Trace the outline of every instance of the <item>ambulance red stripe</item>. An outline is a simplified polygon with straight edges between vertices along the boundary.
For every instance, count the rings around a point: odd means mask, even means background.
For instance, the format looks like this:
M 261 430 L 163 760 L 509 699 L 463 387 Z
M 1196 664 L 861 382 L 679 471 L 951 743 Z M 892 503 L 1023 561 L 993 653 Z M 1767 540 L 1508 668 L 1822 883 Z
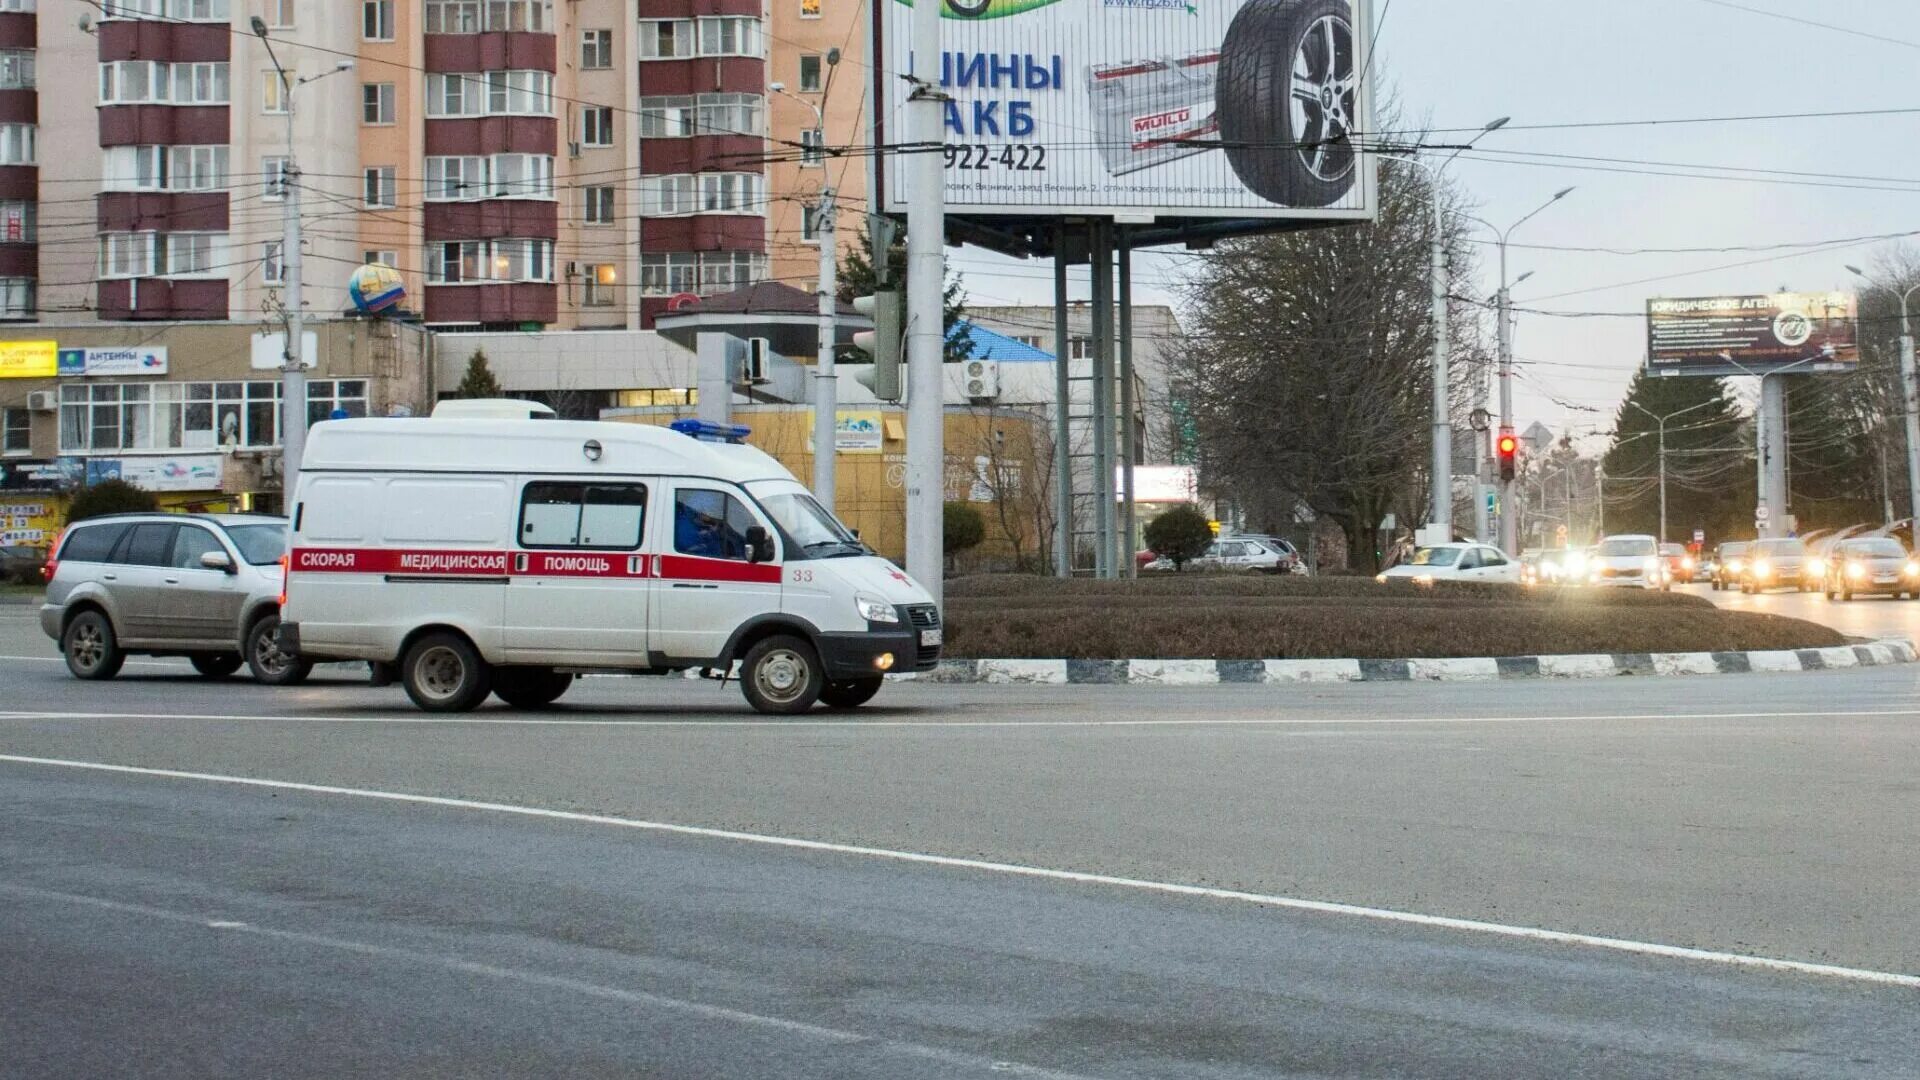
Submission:
M 681 555 L 660 556 L 617 552 L 440 550 L 344 548 L 297 548 L 290 554 L 290 570 L 303 573 L 358 573 L 363 574 L 498 577 L 560 577 L 638 579 L 652 576 L 680 580 L 777 584 L 781 579 L 780 565 Z

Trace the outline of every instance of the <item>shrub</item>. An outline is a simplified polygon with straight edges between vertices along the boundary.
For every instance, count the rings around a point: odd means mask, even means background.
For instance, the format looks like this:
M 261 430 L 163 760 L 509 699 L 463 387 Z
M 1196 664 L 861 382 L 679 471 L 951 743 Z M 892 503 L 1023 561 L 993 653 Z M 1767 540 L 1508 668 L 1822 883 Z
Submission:
M 1201 555 L 1214 540 L 1213 532 L 1208 517 L 1192 504 L 1182 504 L 1167 509 L 1147 523 L 1144 530 L 1144 542 L 1153 552 L 1172 561 L 1177 571 L 1181 570 L 1186 562 Z
M 977 508 L 967 502 L 946 502 L 943 508 L 943 543 L 947 555 L 954 556 L 979 545 L 985 538 L 985 519 Z
M 67 518 L 68 524 L 108 514 L 136 512 L 152 512 L 158 508 L 155 496 L 150 492 L 122 480 L 111 479 L 86 487 L 74 496 L 69 507 Z

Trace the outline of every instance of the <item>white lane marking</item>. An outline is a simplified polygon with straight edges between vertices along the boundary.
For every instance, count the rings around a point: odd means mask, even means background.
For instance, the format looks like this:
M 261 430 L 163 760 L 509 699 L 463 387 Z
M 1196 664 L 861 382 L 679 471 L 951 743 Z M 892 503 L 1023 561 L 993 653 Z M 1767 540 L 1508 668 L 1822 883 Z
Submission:
M 64 658 L 58 657 L 11 655 L 0 655 L 0 661 L 26 662 L 56 664 L 65 664 Z M 144 666 L 184 667 L 189 662 L 183 659 L 173 660 L 147 659 L 128 659 L 127 663 L 131 665 Z
M 822 728 L 1070 728 L 1352 726 L 1598 722 L 1901 717 L 1920 716 L 1920 709 L 1826 710 L 1701 713 L 1637 713 L 1437 717 L 1307 718 L 1294 717 L 1246 718 L 1217 717 L 1071 720 L 956 720 L 696 719 L 674 720 L 504 716 L 365 715 L 215 714 L 140 712 L 55 712 L 32 710 L 0 710 L 0 720 L 190 720 L 197 721 L 356 724 L 681 728 L 758 728 L 781 729 Z
M 890 849 L 459 798 L 82 761 L 0 754 L 0 762 L 288 791 L 503 814 L 891 861 L 1222 901 L 1527 940 L 1750 969 L 1920 989 L 1920 976 L 1718 951 L 1341 903 Z
M 986 1069 L 1043 1080 L 1089 1080 L 1082 1076 L 890 1038 L 566 977 L 466 960 L 454 957 L 315 934 L 257 926 L 238 921 L 214 920 L 166 909 L 29 886 L 0 882 L 0 892 L 178 923 L 238 932 L 280 941 L 350 953 L 381 960 L 435 966 L 459 973 L 571 992 L 590 997 L 648 1007 L 844 1045 L 868 1046 L 974 1070 Z

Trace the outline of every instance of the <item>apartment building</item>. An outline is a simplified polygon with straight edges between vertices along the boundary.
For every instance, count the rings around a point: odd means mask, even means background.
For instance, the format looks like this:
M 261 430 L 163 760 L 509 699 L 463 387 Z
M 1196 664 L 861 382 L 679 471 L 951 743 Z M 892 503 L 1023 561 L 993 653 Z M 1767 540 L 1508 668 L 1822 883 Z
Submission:
M 773 40 L 769 53 L 769 83 L 780 83 L 784 90 L 769 96 L 769 183 L 773 196 L 765 210 L 772 275 L 776 280 L 811 293 L 816 288 L 819 254 L 816 215 L 821 189 L 831 186 L 837 208 L 836 245 L 843 254 L 858 243 L 868 206 L 869 155 L 847 150 L 868 143 L 871 71 L 866 54 L 870 8 L 865 0 L 769 0 L 768 21 Z M 839 63 L 829 63 L 837 51 Z
M 0 0 L 0 321 L 31 319 L 35 311 L 39 270 L 38 237 L 39 184 L 38 167 L 37 17 L 35 0 Z

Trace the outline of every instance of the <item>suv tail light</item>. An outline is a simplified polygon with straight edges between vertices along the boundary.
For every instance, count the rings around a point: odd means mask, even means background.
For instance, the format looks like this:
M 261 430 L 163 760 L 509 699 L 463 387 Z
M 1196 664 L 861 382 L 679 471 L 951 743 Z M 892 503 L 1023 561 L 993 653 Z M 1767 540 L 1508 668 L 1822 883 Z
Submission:
M 287 578 L 290 567 L 289 555 L 284 554 L 280 557 L 279 562 L 282 572 L 282 585 L 278 599 L 278 606 L 284 611 L 287 601 Z
M 57 569 L 57 556 L 64 538 L 64 528 L 57 531 L 52 543 L 48 550 L 48 557 L 41 568 L 41 572 L 44 582 L 51 583 Z

